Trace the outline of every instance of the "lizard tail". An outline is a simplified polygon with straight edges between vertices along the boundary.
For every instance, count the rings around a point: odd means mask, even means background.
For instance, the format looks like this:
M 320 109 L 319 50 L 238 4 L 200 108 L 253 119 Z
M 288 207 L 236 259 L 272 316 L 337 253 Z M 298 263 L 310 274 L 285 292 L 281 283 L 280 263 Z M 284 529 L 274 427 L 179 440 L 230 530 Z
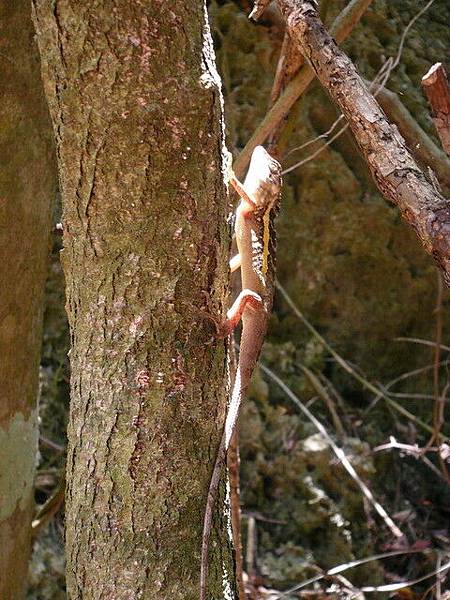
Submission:
M 205 512 L 203 529 L 201 558 L 200 579 L 200 593 L 199 600 L 206 600 L 207 584 L 209 565 L 208 557 L 214 507 L 217 498 L 221 474 L 230 442 L 235 429 L 239 409 L 243 395 L 243 389 L 239 367 L 238 367 L 232 393 L 232 396 L 222 436 L 217 454 L 209 487 Z

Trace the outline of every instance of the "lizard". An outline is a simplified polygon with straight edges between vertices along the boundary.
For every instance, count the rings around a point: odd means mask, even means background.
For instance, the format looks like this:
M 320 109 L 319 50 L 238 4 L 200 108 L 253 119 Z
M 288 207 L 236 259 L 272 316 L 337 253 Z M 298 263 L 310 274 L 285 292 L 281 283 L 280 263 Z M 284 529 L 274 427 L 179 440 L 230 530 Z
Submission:
M 238 253 L 230 262 L 230 272 L 241 269 L 242 290 L 228 312 L 226 320 L 218 326 L 220 336 L 230 335 L 241 319 L 242 330 L 237 368 L 224 429 L 217 453 L 210 482 L 204 518 L 200 579 L 200 600 L 206 600 L 208 569 L 208 553 L 214 507 L 218 492 L 220 477 L 230 442 L 236 427 L 240 406 L 245 395 L 261 351 L 272 307 L 275 284 L 275 256 L 276 242 L 274 226 L 274 219 L 279 210 L 281 191 L 281 165 L 261 146 L 257 146 L 253 152 L 247 175 L 243 185 L 237 178 L 230 167 L 228 180 L 242 198 L 236 210 L 235 231 Z

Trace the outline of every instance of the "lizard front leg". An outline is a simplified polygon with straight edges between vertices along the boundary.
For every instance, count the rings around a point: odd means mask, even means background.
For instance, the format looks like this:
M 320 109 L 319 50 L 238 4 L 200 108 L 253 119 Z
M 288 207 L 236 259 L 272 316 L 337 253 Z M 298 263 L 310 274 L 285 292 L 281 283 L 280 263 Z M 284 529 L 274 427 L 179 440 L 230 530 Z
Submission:
M 227 318 L 220 325 L 220 334 L 226 337 L 232 333 L 241 319 L 244 311 L 247 306 L 254 310 L 265 310 L 261 296 L 249 289 L 243 289 L 240 293 L 227 313 Z

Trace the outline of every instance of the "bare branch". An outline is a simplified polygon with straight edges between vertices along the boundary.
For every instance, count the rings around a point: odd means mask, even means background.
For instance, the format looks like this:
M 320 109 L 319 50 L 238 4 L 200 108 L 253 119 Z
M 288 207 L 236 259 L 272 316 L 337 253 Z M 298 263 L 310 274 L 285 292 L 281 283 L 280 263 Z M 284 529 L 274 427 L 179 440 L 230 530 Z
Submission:
M 372 94 L 368 91 L 350 59 L 343 53 L 323 26 L 313 5 L 307 0 L 277 0 L 286 19 L 290 34 L 312 66 L 318 78 L 344 114 L 381 193 L 397 205 L 404 219 L 413 227 L 426 250 L 436 261 L 442 271 L 446 283 L 450 286 L 450 202 L 440 195 L 427 180 L 413 159 L 396 127 L 390 124 Z
M 445 69 L 441 63 L 435 63 L 422 79 L 422 85 L 432 108 L 432 115 L 435 126 L 445 152 L 450 155 L 450 87 L 447 80 Z
M 261 16 L 271 0 L 255 0 L 253 9 L 250 14 L 249 18 L 254 20 L 257 21 Z

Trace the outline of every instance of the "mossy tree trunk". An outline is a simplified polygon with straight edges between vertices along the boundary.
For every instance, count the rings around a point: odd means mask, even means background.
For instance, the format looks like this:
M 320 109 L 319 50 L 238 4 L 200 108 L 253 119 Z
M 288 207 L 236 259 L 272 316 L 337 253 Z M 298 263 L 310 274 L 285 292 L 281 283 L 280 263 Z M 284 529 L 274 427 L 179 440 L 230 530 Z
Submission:
M 197 598 L 198 591 L 202 522 L 212 464 L 219 443 L 228 391 L 227 355 L 225 343 L 215 338 L 212 323 L 201 311 L 222 312 L 227 286 L 228 229 L 226 225 L 227 197 L 222 173 L 224 165 L 221 96 L 203 0 L 172 3 L 118 0 L 112 4 L 80 0 L 33 0 L 34 15 L 43 68 L 43 78 L 55 130 L 63 203 L 64 247 L 62 258 L 67 283 L 67 307 L 72 336 L 71 363 L 71 411 L 69 433 L 67 507 L 67 583 L 69 598 L 159 599 Z M 224 502 L 211 559 L 211 598 L 234 598 L 227 510 Z
M 38 50 L 35 44 L 30 5 L 27 0 L 2 3 L 0 7 L 0 93 L 2 100 L 0 119 L 0 262 L 2 270 L 0 312 L 0 564 L 0 599 L 19 600 L 25 596 L 28 562 L 31 545 L 31 526 L 38 433 L 37 416 L 38 370 L 41 345 L 41 330 L 52 204 L 56 194 L 56 170 L 50 118 L 41 83 Z

